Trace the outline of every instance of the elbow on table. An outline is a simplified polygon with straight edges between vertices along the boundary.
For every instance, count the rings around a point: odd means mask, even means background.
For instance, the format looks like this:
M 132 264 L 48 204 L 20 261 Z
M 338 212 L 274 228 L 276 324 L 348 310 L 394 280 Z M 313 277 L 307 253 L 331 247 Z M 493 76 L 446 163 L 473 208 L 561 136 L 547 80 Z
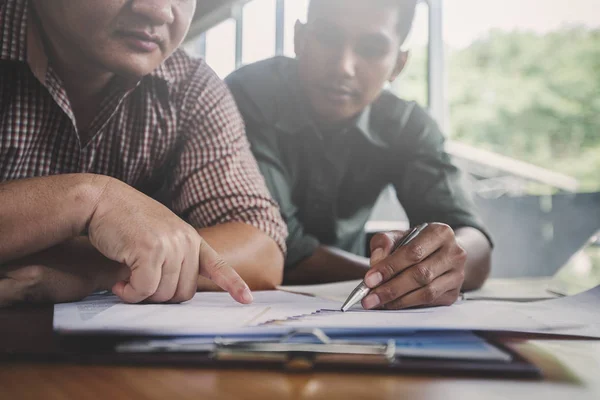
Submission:
M 284 255 L 276 244 L 274 242 L 273 245 L 263 251 L 263 257 L 261 257 L 261 265 L 257 266 L 257 272 L 254 280 L 247 282 L 251 290 L 273 290 L 283 282 L 284 262 Z

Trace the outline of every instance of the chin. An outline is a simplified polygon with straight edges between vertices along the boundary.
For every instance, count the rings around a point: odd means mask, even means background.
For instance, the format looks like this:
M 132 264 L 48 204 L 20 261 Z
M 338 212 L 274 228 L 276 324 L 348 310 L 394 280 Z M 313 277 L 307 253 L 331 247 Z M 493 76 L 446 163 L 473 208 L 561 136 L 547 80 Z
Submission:
M 140 79 L 145 76 L 152 73 L 163 61 L 146 58 L 134 57 L 129 56 L 122 60 L 116 60 L 108 65 L 112 72 L 127 79 Z
M 330 123 L 337 123 L 344 122 L 354 117 L 357 114 L 346 110 L 330 109 L 322 114 L 322 118 Z

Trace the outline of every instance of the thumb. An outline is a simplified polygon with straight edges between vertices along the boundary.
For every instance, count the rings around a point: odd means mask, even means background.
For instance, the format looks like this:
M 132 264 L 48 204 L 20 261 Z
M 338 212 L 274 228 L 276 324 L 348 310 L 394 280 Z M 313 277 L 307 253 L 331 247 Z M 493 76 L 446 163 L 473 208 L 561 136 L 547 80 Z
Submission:
M 200 245 L 200 275 L 209 279 L 226 291 L 238 302 L 244 304 L 248 304 L 253 301 L 253 297 L 249 288 L 245 282 L 233 268 L 223 260 L 213 248 L 203 239 Z
M 390 255 L 397 243 L 399 243 L 403 238 L 406 235 L 407 231 L 391 231 L 377 234 L 371 239 L 370 244 L 371 254 L 370 265 L 372 266 L 376 264 L 384 259 Z

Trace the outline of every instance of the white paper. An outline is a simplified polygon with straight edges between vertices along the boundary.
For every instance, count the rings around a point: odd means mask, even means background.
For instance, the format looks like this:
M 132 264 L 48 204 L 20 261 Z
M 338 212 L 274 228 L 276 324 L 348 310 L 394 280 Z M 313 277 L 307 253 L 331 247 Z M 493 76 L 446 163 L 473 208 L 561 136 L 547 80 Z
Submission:
M 294 328 L 311 328 L 369 330 L 474 330 L 527 332 L 595 337 L 600 338 L 600 286 L 576 296 L 529 303 L 515 303 L 491 301 L 462 301 L 450 307 L 446 307 L 397 311 L 368 311 L 354 309 L 345 313 L 338 311 L 342 302 L 277 291 L 269 292 L 255 292 L 255 302 L 251 305 L 240 305 L 224 293 L 199 293 L 190 301 L 180 305 L 135 305 L 123 304 L 115 296 L 94 296 L 78 303 L 55 305 L 54 329 L 66 332 L 97 332 L 130 333 L 150 335 L 182 335 L 267 333 L 271 331 L 284 331 Z
M 383 329 L 443 329 L 532 332 L 554 334 L 567 334 L 600 338 L 600 286 L 587 292 L 575 296 L 529 303 L 512 303 L 492 301 L 462 301 L 450 307 L 419 309 L 400 311 L 373 311 L 353 310 L 343 313 L 333 309 L 277 323 L 284 326 L 291 327 L 345 328 L 353 329 L 368 327 Z
M 91 296 L 81 302 L 55 305 L 54 313 L 54 329 L 65 332 L 105 332 L 162 335 L 178 335 L 208 333 L 224 333 L 235 332 L 240 329 L 255 327 L 268 321 L 285 319 L 299 315 L 309 314 L 324 308 L 340 307 L 337 302 L 277 291 L 254 292 L 254 302 L 250 305 L 243 305 L 236 302 L 226 293 L 199 293 L 191 300 L 183 304 L 171 305 L 141 304 L 137 305 L 125 304 L 113 295 L 103 295 Z
M 309 285 L 289 286 L 279 286 L 278 289 L 284 291 L 292 293 L 298 293 L 308 295 L 339 302 L 343 304 L 349 295 L 363 280 L 353 280 L 351 281 L 341 282 L 326 284 Z
M 516 301 L 524 302 L 548 299 L 560 297 L 546 290 L 552 278 L 548 277 L 534 278 L 489 279 L 481 289 L 474 291 L 465 293 L 464 298 L 467 300 L 493 300 Z
M 464 294 L 465 300 L 482 300 L 527 301 L 535 301 L 559 297 L 546 289 L 552 278 L 546 277 L 541 278 L 489 279 L 481 289 Z M 357 285 L 361 283 L 361 280 L 353 280 L 344 282 L 314 285 L 284 286 L 277 287 L 280 290 L 295 293 L 299 293 L 337 301 L 344 302 L 348 296 Z

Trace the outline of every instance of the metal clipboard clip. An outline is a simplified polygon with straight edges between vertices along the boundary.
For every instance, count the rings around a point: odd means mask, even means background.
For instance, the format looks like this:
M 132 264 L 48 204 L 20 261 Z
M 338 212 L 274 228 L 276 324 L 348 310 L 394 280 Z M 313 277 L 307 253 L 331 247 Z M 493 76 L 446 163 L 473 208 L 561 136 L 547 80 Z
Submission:
M 316 364 L 335 364 L 346 365 L 350 364 L 363 365 L 367 364 L 376 365 L 391 365 L 395 360 L 395 340 L 390 340 L 385 343 L 356 342 L 330 339 L 321 329 L 299 329 L 290 332 L 278 340 L 238 341 L 219 338 L 215 339 L 215 347 L 212 357 L 219 361 L 240 361 L 273 362 L 283 363 L 288 370 L 308 370 L 314 368 Z

